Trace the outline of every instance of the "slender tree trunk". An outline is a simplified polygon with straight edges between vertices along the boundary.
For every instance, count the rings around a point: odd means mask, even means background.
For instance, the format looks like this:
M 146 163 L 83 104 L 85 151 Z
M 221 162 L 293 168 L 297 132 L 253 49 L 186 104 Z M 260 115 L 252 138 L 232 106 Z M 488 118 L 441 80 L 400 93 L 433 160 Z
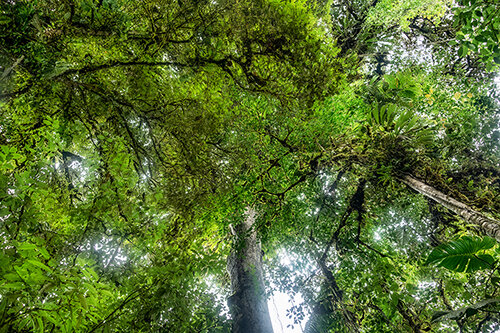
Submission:
M 332 322 L 332 320 L 339 320 L 338 318 L 334 319 L 333 315 L 340 313 L 344 320 L 343 320 L 348 332 L 357 333 L 359 330 L 357 323 L 356 315 L 347 309 L 344 302 L 344 293 L 338 285 L 335 277 L 324 261 L 320 260 L 318 262 L 325 279 L 322 288 L 327 288 L 329 291 L 328 296 L 317 301 L 313 308 L 310 318 L 306 324 L 304 333 L 321 333 L 325 332 Z
M 422 324 L 419 320 L 419 317 L 410 308 L 407 308 L 403 301 L 399 300 L 396 307 L 399 313 L 400 313 L 411 329 L 413 333 L 424 333 L 421 328 Z
M 319 300 L 314 308 L 310 318 L 306 326 L 306 332 L 310 333 L 321 332 L 325 329 L 323 325 L 328 324 L 331 318 L 327 318 L 339 310 L 344 320 L 345 325 L 349 332 L 359 332 L 356 315 L 347 309 L 344 302 L 344 292 L 340 288 L 333 273 L 328 267 L 326 260 L 331 247 L 334 243 L 337 247 L 338 238 L 341 231 L 346 225 L 348 219 L 354 210 L 358 212 L 358 226 L 360 226 L 362 221 L 362 217 L 364 210 L 364 190 L 366 182 L 363 178 L 359 183 L 355 192 L 351 198 L 348 206 L 341 219 L 337 228 L 333 233 L 323 253 L 318 259 L 318 264 L 322 272 L 325 279 L 325 286 L 330 289 L 329 296 L 322 300 Z M 337 178 L 331 188 L 332 193 L 343 174 L 343 172 L 339 172 Z M 311 233 L 310 240 L 316 243 Z M 330 302 L 330 304 L 325 304 L 325 301 Z
M 272 333 L 273 330 L 269 313 L 263 280 L 261 246 L 254 226 L 257 216 L 256 210 L 249 207 L 245 213 L 245 217 L 242 223 L 232 230 L 236 237 L 233 250 L 228 259 L 227 267 L 231 280 L 232 295 L 228 301 L 233 321 L 232 333 Z
M 349 332 L 359 332 L 357 324 L 357 320 L 355 314 L 347 309 L 344 303 L 344 293 L 337 284 L 336 279 L 331 270 L 329 269 L 324 261 L 320 260 L 319 264 L 321 269 L 332 292 L 334 301 L 339 308 L 345 321 L 346 326 Z
M 418 192 L 442 205 L 461 217 L 467 222 L 475 225 L 483 232 L 500 242 L 500 221 L 489 218 L 471 208 L 471 207 L 448 196 L 434 188 L 408 175 L 397 178 L 402 182 Z

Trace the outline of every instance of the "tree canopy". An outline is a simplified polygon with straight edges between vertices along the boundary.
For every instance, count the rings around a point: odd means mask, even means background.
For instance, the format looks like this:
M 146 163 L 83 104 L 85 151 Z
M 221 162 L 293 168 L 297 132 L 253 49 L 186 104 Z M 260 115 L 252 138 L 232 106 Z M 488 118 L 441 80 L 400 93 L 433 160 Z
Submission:
M 36 0 L 8 0 L 0 2 L 0 332 L 272 332 L 271 328 L 248 329 L 243 306 L 264 314 L 267 300 L 274 293 L 286 293 L 294 302 L 286 305 L 293 323 L 281 330 L 287 332 L 299 326 L 303 332 L 494 332 L 500 330 L 500 125 L 498 75 L 500 60 L 500 4 L 490 0 L 209 0 Z

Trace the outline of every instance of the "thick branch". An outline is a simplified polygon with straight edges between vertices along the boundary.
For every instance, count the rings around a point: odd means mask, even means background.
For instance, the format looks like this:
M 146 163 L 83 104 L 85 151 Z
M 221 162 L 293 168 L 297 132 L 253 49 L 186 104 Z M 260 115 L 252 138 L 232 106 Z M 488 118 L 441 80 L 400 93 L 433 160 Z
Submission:
M 397 178 L 400 181 L 418 192 L 442 205 L 461 217 L 467 222 L 475 225 L 486 234 L 494 238 L 498 241 L 500 241 L 500 221 L 489 218 L 481 213 L 476 211 L 469 206 L 457 200 L 418 180 L 409 175 L 405 175 Z

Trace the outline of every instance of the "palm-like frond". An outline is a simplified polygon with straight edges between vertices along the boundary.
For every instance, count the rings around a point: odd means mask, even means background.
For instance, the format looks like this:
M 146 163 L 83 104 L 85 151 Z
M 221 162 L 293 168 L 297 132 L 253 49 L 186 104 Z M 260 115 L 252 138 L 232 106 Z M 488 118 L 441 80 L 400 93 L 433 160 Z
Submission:
M 492 255 L 485 252 L 494 247 L 496 243 L 495 240 L 489 237 L 480 238 L 465 236 L 457 240 L 436 247 L 431 253 L 427 259 L 426 264 L 436 264 L 454 271 L 461 272 L 471 272 L 483 269 L 491 268 L 495 260 Z

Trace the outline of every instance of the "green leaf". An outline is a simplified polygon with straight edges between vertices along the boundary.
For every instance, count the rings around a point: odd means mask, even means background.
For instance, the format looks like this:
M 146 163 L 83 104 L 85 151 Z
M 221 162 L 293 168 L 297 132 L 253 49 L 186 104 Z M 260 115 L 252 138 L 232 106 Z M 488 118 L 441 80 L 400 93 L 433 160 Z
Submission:
M 24 284 L 21 282 L 14 282 L 12 283 L 8 283 L 3 285 L 2 287 L 8 289 L 22 289 L 24 288 Z
M 85 268 L 85 270 L 96 280 L 100 279 L 99 278 L 98 274 L 90 267 Z
M 44 331 L 44 326 L 43 321 L 41 317 L 37 316 L 36 319 L 38 324 L 37 331 L 43 333 Z
M 80 302 L 81 306 L 86 310 L 88 310 L 87 300 L 86 299 L 84 295 L 80 293 L 78 295 Z
M 417 95 L 415 91 L 412 89 L 406 89 L 399 92 L 399 94 L 401 97 L 410 98 L 410 99 L 415 97 Z
M 464 45 L 463 45 L 459 48 L 458 52 L 458 56 L 460 57 L 463 57 L 467 52 L 467 47 Z
M 50 259 L 50 255 L 47 250 L 43 247 L 39 247 L 38 249 L 40 253 L 44 258 L 45 259 Z
M 499 285 L 500 287 L 500 278 L 498 277 L 492 277 L 491 279 L 491 283 L 494 285 Z
M 30 251 L 35 249 L 38 247 L 34 244 L 28 243 L 22 243 L 16 248 L 19 250 L 26 251 Z
M 465 236 L 452 242 L 440 245 L 433 250 L 427 259 L 426 264 L 434 264 L 438 266 L 444 267 L 457 272 L 473 272 L 478 270 L 491 268 L 494 261 L 494 259 L 491 255 L 483 253 L 484 251 L 492 248 L 496 244 L 495 240 L 489 237 L 486 237 L 482 239 L 474 237 Z
M 386 120 L 387 125 L 392 125 L 393 122 L 396 114 L 396 105 L 392 104 L 389 104 L 387 108 L 387 122 Z
M 374 124 L 379 124 L 379 105 L 376 105 L 376 106 L 372 108 L 371 113 L 371 119 L 372 119 Z
M 16 274 L 12 273 L 8 273 L 4 275 L 3 278 L 10 281 L 16 281 L 20 280 L 19 276 Z
M 400 115 L 397 119 L 395 124 L 395 128 L 396 134 L 400 134 L 402 131 L 404 126 L 413 116 L 413 112 L 410 110 L 409 110 L 404 113 Z
M 47 271 L 48 272 L 52 272 L 52 269 L 41 262 L 36 260 L 27 260 L 27 262 L 42 269 Z
M 392 89 L 394 89 L 398 87 L 398 83 L 397 78 L 393 75 L 385 75 L 384 77 L 385 81 L 389 84 L 389 88 Z
M 478 313 L 482 309 L 486 307 L 491 304 L 500 303 L 500 298 L 492 298 L 490 299 L 486 299 L 472 305 L 452 311 L 438 311 L 434 313 L 431 320 L 432 322 L 441 321 L 446 321 L 459 319 L 463 317 L 470 317 Z

